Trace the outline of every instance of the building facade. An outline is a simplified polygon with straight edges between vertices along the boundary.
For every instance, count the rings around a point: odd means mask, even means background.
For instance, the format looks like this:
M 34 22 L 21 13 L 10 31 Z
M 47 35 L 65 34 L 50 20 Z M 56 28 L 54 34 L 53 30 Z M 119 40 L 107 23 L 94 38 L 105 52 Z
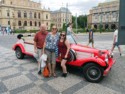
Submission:
M 0 23 L 1 27 L 5 27 L 10 26 L 12 30 L 13 29 L 17 29 L 32 30 L 38 30 L 40 25 L 42 24 L 40 23 L 43 23 L 47 25 L 47 29 L 51 28 L 50 27 L 51 22 L 50 11 L 45 9 L 42 9 L 41 7 L 41 3 L 34 2 L 30 0 L 1 0 L 0 3 Z
M 71 22 L 72 22 L 72 15 L 70 11 L 68 11 L 70 10 L 64 7 L 62 7 L 58 10 L 54 11 L 51 12 L 51 20 L 52 22 L 51 23 L 56 25 L 58 29 L 61 29 L 62 28 L 64 24 Z
M 99 3 L 98 6 L 94 7 L 90 10 L 90 14 L 88 16 L 88 26 L 89 26 L 93 25 L 95 28 L 99 28 L 100 26 L 100 25 L 105 29 L 109 28 L 114 29 L 118 26 L 119 16 L 119 0 L 110 0 L 109 2 Z

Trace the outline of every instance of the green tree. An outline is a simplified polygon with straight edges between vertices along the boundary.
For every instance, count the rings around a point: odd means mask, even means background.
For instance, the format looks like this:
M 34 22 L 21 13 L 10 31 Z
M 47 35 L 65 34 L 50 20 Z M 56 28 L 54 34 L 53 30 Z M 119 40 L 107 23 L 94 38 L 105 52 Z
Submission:
M 78 28 L 85 28 L 87 25 L 87 16 L 85 15 L 81 15 L 77 17 L 77 24 Z M 73 28 L 76 28 L 76 17 L 74 16 L 72 16 Z

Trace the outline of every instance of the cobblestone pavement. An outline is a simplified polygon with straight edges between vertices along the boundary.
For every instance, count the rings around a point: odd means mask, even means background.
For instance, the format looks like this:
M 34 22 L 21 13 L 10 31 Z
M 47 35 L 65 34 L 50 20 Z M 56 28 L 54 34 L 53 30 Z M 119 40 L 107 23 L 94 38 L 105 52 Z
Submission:
M 22 60 L 20 60 L 15 57 L 15 52 L 10 49 L 5 48 L 1 46 L 0 47 L 0 94 L 125 94 L 125 51 L 124 46 L 122 46 L 123 52 L 123 54 L 120 58 L 118 51 L 116 47 L 114 52 L 115 56 L 114 56 L 117 60 L 116 64 L 113 67 L 108 76 L 105 77 L 102 82 L 96 84 L 94 83 L 90 83 L 85 80 L 84 79 L 81 75 L 79 71 L 73 71 L 77 69 L 73 69 L 68 75 L 68 77 L 64 78 L 61 77 L 61 69 L 57 68 L 57 73 L 58 77 L 54 78 L 54 77 L 49 78 L 45 78 L 41 76 L 37 75 L 37 65 L 36 60 L 30 57 L 26 57 Z M 97 48 L 104 49 L 108 49 L 112 48 L 110 47 L 112 42 L 110 41 L 105 41 L 101 42 L 95 42 L 95 47 Z

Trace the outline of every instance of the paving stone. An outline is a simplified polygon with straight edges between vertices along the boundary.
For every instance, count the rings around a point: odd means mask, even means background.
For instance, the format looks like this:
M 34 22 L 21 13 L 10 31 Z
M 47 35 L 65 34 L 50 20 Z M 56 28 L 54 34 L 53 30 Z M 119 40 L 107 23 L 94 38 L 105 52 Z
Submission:
M 21 66 L 23 67 L 23 68 L 29 71 L 37 68 L 37 64 L 26 64 Z
M 122 94 L 119 92 L 117 92 L 113 90 L 98 84 L 93 84 L 95 83 L 91 84 L 91 83 L 88 85 L 76 92 L 73 94 Z
M 19 72 L 16 68 L 10 68 L 2 70 L 0 72 L 0 77 L 3 77 L 13 75 Z
M 45 83 L 41 85 L 40 84 L 40 88 L 41 88 L 47 92 L 47 94 L 59 94 L 59 91 L 55 90 L 54 88 L 50 86 L 46 83 Z
M 25 74 L 29 74 L 29 71 L 22 71 L 22 74 L 27 75 Z
M 0 83 L 0 94 L 8 91 L 8 90 L 5 85 L 1 82 Z
M 1 59 L 0 57 L 0 63 L 3 62 L 1 63 L 5 62 L 5 59 L 2 58 L 2 55 L 0 55 Z
M 29 73 L 25 75 L 30 79 L 30 80 L 34 82 L 38 80 L 38 78 L 34 75 L 31 73 Z
M 76 84 L 71 87 L 66 89 L 66 90 L 61 93 L 63 94 L 72 94 L 80 89 L 85 87 L 85 86 L 89 84 L 89 83 L 85 81 L 81 81 L 81 82 Z
M 77 79 L 76 77 L 72 75 L 68 75 L 66 78 L 62 77 L 58 77 L 47 82 L 48 84 L 49 85 L 55 89 L 60 92 L 62 92 L 68 88 L 69 88 L 74 85 L 82 81 L 80 80 L 82 79 Z
M 24 75 L 22 75 L 17 77 L 16 77 L 8 79 L 8 80 L 3 81 L 3 82 L 5 85 L 9 90 L 16 89 L 17 88 L 31 83 L 31 80 Z
M 1 94 L 10 94 L 10 92 L 8 91 L 3 93 Z
M 40 79 L 40 80 L 35 81 L 34 83 L 38 86 L 42 85 L 44 82 L 44 81 Z
M 42 89 L 42 88 L 36 86 L 32 88 L 31 88 L 17 94 L 49 94 Z
M 2 81 L 15 77 L 20 76 L 22 74 L 20 72 L 12 75 L 10 75 L 6 76 L 1 78 Z
M 30 88 L 33 88 L 35 85 L 34 83 L 26 84 L 27 85 L 21 86 L 21 87 L 18 87 L 15 89 L 9 91 L 10 94 L 17 94 L 27 90 L 26 91 L 29 90 Z M 30 94 L 30 93 L 26 93 L 24 92 L 24 94 Z M 23 94 L 23 93 L 22 93 Z M 35 93 L 34 94 L 35 94 Z

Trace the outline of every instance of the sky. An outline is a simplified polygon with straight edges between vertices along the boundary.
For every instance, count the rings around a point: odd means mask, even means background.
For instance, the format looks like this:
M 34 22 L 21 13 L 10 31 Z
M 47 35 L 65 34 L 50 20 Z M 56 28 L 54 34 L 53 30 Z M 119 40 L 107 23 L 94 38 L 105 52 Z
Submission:
M 97 6 L 99 2 L 100 3 L 101 3 L 105 1 L 112 1 L 110 0 L 30 0 L 33 1 L 39 2 L 40 1 L 42 5 L 42 8 L 46 8 L 46 9 L 50 8 L 51 11 L 54 11 L 60 9 L 60 7 L 66 7 L 67 2 L 68 4 L 68 8 L 72 14 L 72 15 L 76 16 L 75 15 L 79 16 L 77 15 L 82 15 L 89 14 L 89 10 L 93 7 Z

